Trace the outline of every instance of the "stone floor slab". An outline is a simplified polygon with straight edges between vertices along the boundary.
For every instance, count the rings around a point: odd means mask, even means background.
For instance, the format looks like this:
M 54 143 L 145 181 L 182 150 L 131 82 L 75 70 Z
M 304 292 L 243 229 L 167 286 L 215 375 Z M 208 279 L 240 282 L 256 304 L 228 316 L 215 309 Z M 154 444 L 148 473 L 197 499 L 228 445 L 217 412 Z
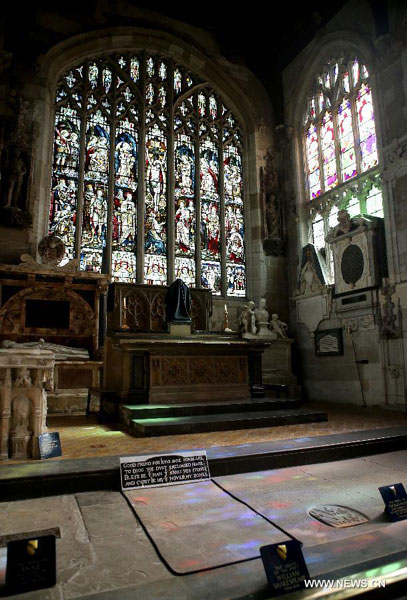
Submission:
M 287 539 L 286 535 L 242 504 L 233 500 L 213 483 L 209 481 L 165 488 L 154 488 L 125 492 L 136 512 L 148 530 L 163 556 L 174 571 L 181 573 L 217 566 L 234 561 L 243 560 L 259 556 L 259 546 L 267 544 L 280 542 Z M 160 505 L 164 499 L 166 508 L 164 522 Z M 198 548 L 195 540 L 199 540 Z

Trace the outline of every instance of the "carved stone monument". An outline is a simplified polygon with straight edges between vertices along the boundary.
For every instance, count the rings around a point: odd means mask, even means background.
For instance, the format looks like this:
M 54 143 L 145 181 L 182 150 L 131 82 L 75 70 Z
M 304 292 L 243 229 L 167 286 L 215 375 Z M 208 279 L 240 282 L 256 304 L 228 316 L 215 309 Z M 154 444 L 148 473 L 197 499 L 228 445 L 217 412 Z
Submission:
M 293 299 L 296 303 L 298 322 L 304 324 L 310 333 L 313 333 L 317 328 L 321 320 L 328 317 L 331 307 L 331 291 L 327 283 L 323 268 L 315 248 L 312 244 L 308 244 L 303 248 L 301 268 L 298 285 L 293 295 Z
M 355 291 L 372 288 L 379 286 L 382 278 L 387 276 L 386 250 L 384 238 L 383 219 L 375 217 L 364 218 L 351 218 L 346 210 L 339 210 L 338 215 L 338 224 L 328 232 L 326 240 L 332 247 L 334 260 L 335 280 L 335 295 L 349 294 Z
M 1 348 L 0 353 L 0 459 L 15 458 L 38 458 L 38 436 L 47 431 L 46 423 L 47 409 L 47 396 L 45 388 L 52 385 L 53 371 L 55 362 L 53 353 L 47 350 L 31 349 Z

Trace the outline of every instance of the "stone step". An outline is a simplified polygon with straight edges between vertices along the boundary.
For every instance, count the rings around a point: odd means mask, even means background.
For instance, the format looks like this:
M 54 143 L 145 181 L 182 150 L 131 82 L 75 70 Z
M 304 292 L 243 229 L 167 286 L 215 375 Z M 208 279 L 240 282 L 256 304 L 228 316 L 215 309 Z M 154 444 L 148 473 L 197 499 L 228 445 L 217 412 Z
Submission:
M 224 414 L 215 414 L 165 418 L 135 419 L 131 420 L 131 430 L 135 435 L 153 436 L 196 433 L 203 432 L 232 430 L 269 427 L 305 423 L 327 421 L 327 413 L 302 409 L 294 409 L 292 410 L 284 410 L 249 412 Z
M 120 419 L 127 424 L 134 419 L 164 418 L 212 414 L 224 414 L 274 410 L 299 408 L 300 404 L 299 400 L 285 399 L 263 399 L 261 400 L 253 400 L 245 402 L 240 401 L 236 402 L 231 401 L 219 403 L 197 403 L 162 405 L 140 404 L 120 404 L 119 409 Z
M 315 436 L 222 446 L 210 446 L 206 447 L 211 476 L 213 477 L 271 469 L 275 469 L 363 457 L 407 449 L 407 427 L 401 426 Z M 119 459 L 122 454 L 114 456 L 105 456 L 77 459 L 51 459 L 44 461 L 32 461 L 19 464 L 2 464 L 0 471 L 0 479 L 1 501 L 8 502 L 23 499 L 93 491 L 119 489 Z M 174 446 L 172 452 L 187 451 L 192 449 Z M 168 454 L 168 450 L 157 452 L 151 448 L 150 454 Z

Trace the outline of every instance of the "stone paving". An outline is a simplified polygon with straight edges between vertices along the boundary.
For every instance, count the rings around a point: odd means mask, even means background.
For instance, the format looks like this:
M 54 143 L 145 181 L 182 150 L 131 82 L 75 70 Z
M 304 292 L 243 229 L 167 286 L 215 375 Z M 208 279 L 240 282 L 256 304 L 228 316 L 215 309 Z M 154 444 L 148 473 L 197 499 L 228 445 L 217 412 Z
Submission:
M 303 549 L 311 576 L 321 576 L 336 570 L 348 575 L 361 566 L 385 561 L 388 555 L 407 557 L 407 521 L 391 524 L 383 513 L 384 504 L 376 487 L 400 482 L 407 484 L 407 450 L 357 459 L 215 478 L 216 482 L 235 497 L 227 496 L 212 483 L 185 485 L 139 491 L 134 507 L 152 537 L 171 563 L 189 560 L 185 568 L 194 569 L 199 558 L 198 568 L 232 559 L 255 557 L 261 544 L 295 536 L 305 544 Z M 229 566 L 181 576 L 174 576 L 163 563 L 122 493 L 105 491 L 58 496 L 0 504 L 0 530 L 3 535 L 59 527 L 62 535 L 57 541 L 57 585 L 51 589 L 28 593 L 15 597 L 30 600 L 65 600 L 81 597 L 91 600 L 164 599 L 183 600 L 238 599 L 253 594 L 252 598 L 267 598 L 267 583 L 260 558 Z M 329 502 L 354 508 L 369 516 L 369 523 L 349 528 L 332 528 L 308 516 L 309 506 Z M 244 501 L 271 520 L 275 527 L 266 522 L 260 537 L 259 518 L 238 500 Z

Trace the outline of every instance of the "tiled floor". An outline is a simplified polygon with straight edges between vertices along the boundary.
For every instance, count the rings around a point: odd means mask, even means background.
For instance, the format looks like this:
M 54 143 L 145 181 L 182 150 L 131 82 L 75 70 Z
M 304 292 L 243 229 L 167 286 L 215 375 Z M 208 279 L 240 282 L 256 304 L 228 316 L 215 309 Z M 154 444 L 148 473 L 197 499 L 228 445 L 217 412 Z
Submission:
M 271 441 L 309 436 L 309 437 L 334 433 L 407 425 L 407 413 L 376 408 L 364 408 L 351 405 L 325 403 L 306 403 L 304 407 L 328 412 L 328 422 L 243 430 L 228 431 L 185 435 L 178 435 L 144 438 L 135 438 L 123 431 L 119 426 L 112 424 L 98 424 L 96 416 L 84 417 L 49 417 L 48 426 L 50 431 L 59 431 L 63 455 L 61 459 L 133 454 L 155 451 L 214 447 Z M 19 461 L 4 461 L 8 463 L 15 463 Z

